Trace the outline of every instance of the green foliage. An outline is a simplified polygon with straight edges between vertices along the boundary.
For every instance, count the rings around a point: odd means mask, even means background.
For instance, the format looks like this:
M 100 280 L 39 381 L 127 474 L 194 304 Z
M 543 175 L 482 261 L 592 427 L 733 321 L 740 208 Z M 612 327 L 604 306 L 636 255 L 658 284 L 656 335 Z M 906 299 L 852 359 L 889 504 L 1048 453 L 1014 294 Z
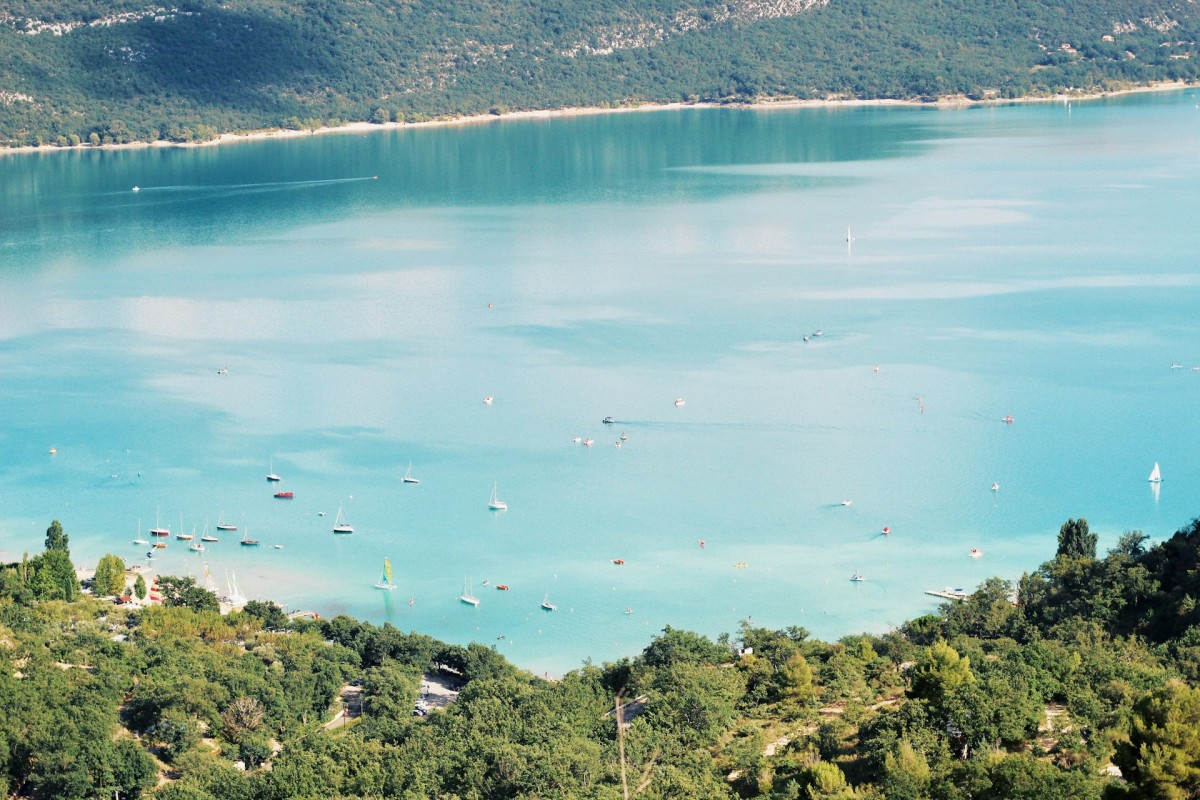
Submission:
M 1135 797 L 1158 798 L 1165 800 L 1183 800 L 1200 796 L 1200 691 L 1178 682 L 1172 682 L 1160 690 L 1142 699 L 1136 706 L 1128 739 L 1118 744 L 1113 759 L 1133 788 Z
M 33 599 L 38 601 L 55 600 L 73 601 L 79 597 L 80 590 L 74 567 L 66 551 L 59 549 L 51 549 L 29 560 L 27 564 L 27 577 L 25 583 Z
M 61 523 L 57 520 L 53 520 L 46 532 L 45 547 L 47 551 L 55 550 L 65 552 L 69 557 L 69 537 L 64 531 Z
M 125 564 L 123 559 L 113 554 L 107 554 L 100 559 L 97 565 L 93 580 L 93 592 L 97 597 L 119 596 L 125 593 Z
M 668 667 L 678 664 L 715 664 L 728 661 L 732 655 L 727 648 L 713 642 L 708 638 L 686 631 L 675 629 L 668 625 L 663 631 L 643 652 L 641 661 L 649 667 Z
M 1064 523 L 1059 532 L 1056 557 L 1094 559 L 1096 555 L 1097 535 L 1090 532 L 1087 520 L 1081 517 L 1077 520 L 1073 518 Z
M 134 595 L 140 600 L 144 600 L 147 595 L 147 586 L 144 578 L 140 573 L 135 578 L 133 590 Z
M 160 594 L 166 607 L 181 607 L 199 611 L 218 612 L 220 607 L 219 601 L 215 593 L 198 586 L 195 578 L 178 576 L 160 576 L 157 581 Z
M 742 101 L 770 96 L 932 99 L 942 95 L 1011 98 L 1075 89 L 1099 89 L 1200 76 L 1196 48 L 1200 11 L 1176 0 L 966 3 L 928 0 L 850 0 L 791 9 L 781 17 L 746 4 L 644 0 L 628 4 L 588 2 L 514 4 L 452 0 L 443 3 L 219 2 L 204 0 L 156 12 L 120 1 L 98 8 L 78 0 L 20 3 L 0 23 L 0 82 L 15 98 L 0 104 L 0 145 L 86 142 L 91 146 L 155 139 L 184 143 L 206 141 L 223 132 L 272 128 L 309 129 L 340 120 L 419 121 L 450 115 L 496 113 L 527 109 L 701 100 Z M 1102 39 L 1124 21 L 1136 21 L 1107 42 Z M 62 24 L 57 33 L 40 26 Z M 1169 37 L 1159 27 L 1173 24 Z
M 951 693 L 960 687 L 974 680 L 969 658 L 961 657 L 957 651 L 944 641 L 940 640 L 924 651 L 911 671 L 911 686 L 908 692 L 910 697 L 934 703 L 940 703 Z
M 288 619 L 282 608 L 278 604 L 250 599 L 241 610 L 241 613 L 254 617 L 261 621 L 263 627 L 267 629 L 281 629 L 287 626 Z

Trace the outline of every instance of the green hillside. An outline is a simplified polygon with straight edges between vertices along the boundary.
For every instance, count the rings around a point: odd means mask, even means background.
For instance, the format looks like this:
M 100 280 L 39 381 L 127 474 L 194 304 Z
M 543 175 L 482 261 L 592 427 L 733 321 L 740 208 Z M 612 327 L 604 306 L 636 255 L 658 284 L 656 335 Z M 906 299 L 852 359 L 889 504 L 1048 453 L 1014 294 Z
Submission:
M 804 628 L 766 629 L 749 624 L 717 641 L 668 627 L 638 656 L 605 665 L 586 664 L 553 682 L 519 670 L 486 645 L 459 646 L 347 618 L 290 620 L 274 604 L 255 601 L 222 617 L 215 597 L 190 578 L 159 577 L 155 588 L 164 605 L 113 605 L 128 583 L 119 557 L 105 555 L 82 596 L 70 561 L 67 534 L 56 521 L 47 532 L 46 552 L 0 568 L 0 786 L 9 798 L 155 798 L 166 800 L 286 800 L 294 798 L 444 798 L 448 800 L 682 798 L 805 800 L 1124 800 L 1197 798 L 1200 779 L 1200 519 L 1151 547 L 1141 532 L 1129 531 L 1103 556 L 1085 519 L 1064 523 L 1055 556 L 1015 584 L 990 578 L 969 597 L 882 636 L 852 635 L 832 644 L 810 639 Z M 459 691 L 456 696 L 430 689 L 434 683 Z
M 695 3 L 688 0 L 585 0 L 574 2 L 483 0 L 245 0 L 185 2 L 168 8 L 121 0 L 101 6 L 78 0 L 29 0 L 0 6 L 0 145 L 168 139 L 182 141 L 210 138 L 217 133 L 351 121 L 415 120 L 494 111 L 672 101 L 743 101 L 766 97 L 932 98 L 943 95 L 1019 97 L 1071 88 L 1092 89 L 1200 77 L 1200 7 L 1187 0 L 1027 0 L 741 0 Z

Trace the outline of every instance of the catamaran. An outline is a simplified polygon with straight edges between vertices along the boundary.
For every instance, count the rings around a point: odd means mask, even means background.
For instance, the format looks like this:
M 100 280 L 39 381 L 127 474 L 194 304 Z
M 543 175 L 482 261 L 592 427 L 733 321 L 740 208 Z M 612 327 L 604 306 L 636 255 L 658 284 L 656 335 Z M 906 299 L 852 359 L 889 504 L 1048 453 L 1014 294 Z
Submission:
M 494 484 L 493 491 L 488 505 L 488 509 L 496 511 L 508 509 L 507 503 L 504 501 L 498 498 L 497 484 Z
M 343 520 L 343 510 L 340 504 L 332 531 L 337 534 L 350 534 L 354 532 L 354 529 L 347 521 Z
M 385 558 L 384 563 L 384 568 L 379 581 L 374 585 L 376 589 L 391 591 L 395 589 L 396 587 L 393 581 L 391 564 L 389 559 Z

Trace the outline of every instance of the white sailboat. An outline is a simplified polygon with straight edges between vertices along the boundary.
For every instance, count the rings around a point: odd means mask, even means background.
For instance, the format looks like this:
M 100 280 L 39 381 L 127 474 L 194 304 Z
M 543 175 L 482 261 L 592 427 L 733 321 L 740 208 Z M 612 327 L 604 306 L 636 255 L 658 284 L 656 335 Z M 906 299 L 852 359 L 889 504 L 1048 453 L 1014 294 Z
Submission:
M 1160 466 L 1156 461 L 1148 478 L 1149 481 L 1153 483 L 1160 483 L 1162 480 Z
M 498 495 L 497 484 L 494 484 L 493 491 L 488 506 L 489 509 L 494 511 L 505 510 L 509 509 L 507 503 L 499 498 Z
M 470 593 L 470 580 L 468 579 L 464 584 L 463 591 L 459 598 L 461 602 L 475 606 L 479 606 L 479 598 Z
M 406 473 L 402 479 L 403 483 L 416 484 L 420 481 L 412 475 L 412 465 L 410 461 Z
M 339 506 L 332 532 L 339 534 L 350 534 L 354 532 L 354 528 L 347 521 L 343 519 L 343 509 L 341 504 Z
M 375 584 L 375 588 L 387 591 L 393 591 L 396 587 L 393 582 L 392 573 L 392 568 L 389 559 L 385 558 L 384 563 L 384 569 L 379 581 Z
M 214 527 L 218 530 L 236 531 L 238 529 L 236 525 L 229 523 L 225 523 L 223 519 L 223 512 L 220 513 L 218 524 Z
M 133 544 L 141 546 L 147 546 L 150 544 L 149 541 L 139 537 L 135 537 L 132 541 Z M 141 522 L 139 518 L 135 532 L 140 534 L 141 526 Z
M 273 459 L 271 459 L 269 463 L 269 471 L 265 478 L 269 482 L 277 482 L 281 481 L 281 477 L 273 472 Z
M 550 611 L 556 611 L 557 607 L 556 604 L 550 602 L 548 598 L 548 593 L 546 593 L 543 600 L 540 605 L 542 609 Z

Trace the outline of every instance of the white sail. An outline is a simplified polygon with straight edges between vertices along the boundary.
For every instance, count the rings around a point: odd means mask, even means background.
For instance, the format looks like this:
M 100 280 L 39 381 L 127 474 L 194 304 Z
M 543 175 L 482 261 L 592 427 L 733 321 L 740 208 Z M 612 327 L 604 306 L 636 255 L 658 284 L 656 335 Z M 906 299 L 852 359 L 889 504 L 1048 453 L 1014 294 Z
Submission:
M 1148 481 L 1156 483 L 1161 482 L 1162 478 L 1159 464 L 1156 461 L 1149 476 Z

